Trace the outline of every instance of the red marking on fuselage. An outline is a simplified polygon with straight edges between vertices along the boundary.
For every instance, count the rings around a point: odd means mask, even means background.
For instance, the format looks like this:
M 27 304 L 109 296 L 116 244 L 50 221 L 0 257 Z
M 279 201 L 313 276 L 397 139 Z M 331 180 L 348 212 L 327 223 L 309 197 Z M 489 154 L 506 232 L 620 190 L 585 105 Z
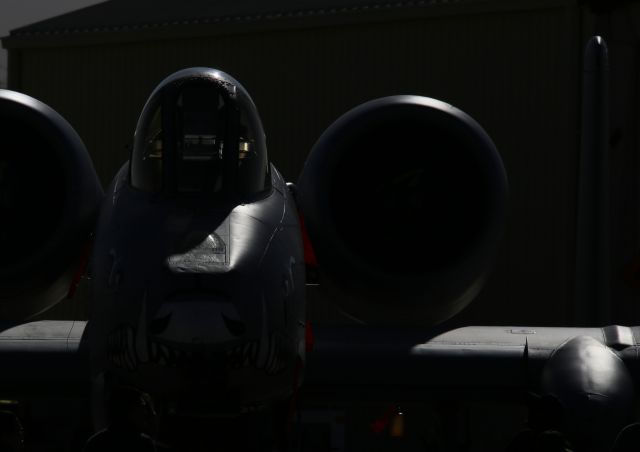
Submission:
M 307 231 L 304 220 L 304 217 L 300 213 L 299 219 L 303 242 L 303 246 L 305 262 L 308 266 L 317 267 L 317 261 L 315 252 Z
M 91 240 L 87 240 L 83 248 L 79 258 L 77 267 L 72 280 L 67 294 L 67 298 L 72 298 L 75 294 L 80 281 L 82 277 L 85 273 L 87 268 L 90 254 L 91 250 Z

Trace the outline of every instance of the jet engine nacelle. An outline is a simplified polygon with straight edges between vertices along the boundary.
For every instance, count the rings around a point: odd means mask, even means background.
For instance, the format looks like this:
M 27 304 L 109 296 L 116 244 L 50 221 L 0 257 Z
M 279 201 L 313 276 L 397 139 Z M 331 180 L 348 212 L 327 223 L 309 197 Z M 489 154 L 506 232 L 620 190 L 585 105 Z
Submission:
M 312 150 L 298 181 L 298 200 L 319 265 L 320 283 L 349 315 L 368 322 L 436 324 L 458 313 L 477 295 L 485 280 L 503 228 L 507 197 L 507 179 L 501 159 L 492 141 L 478 123 L 465 113 L 443 102 L 419 96 L 394 96 L 370 101 L 351 110 L 334 122 L 319 139 Z
M 7 90 L 0 90 L 0 249 L 2 253 L 0 264 L 0 319 L 20 320 L 41 312 L 67 296 L 82 250 L 87 244 L 103 192 L 89 156 L 80 138 L 64 118 L 42 102 L 23 94 Z

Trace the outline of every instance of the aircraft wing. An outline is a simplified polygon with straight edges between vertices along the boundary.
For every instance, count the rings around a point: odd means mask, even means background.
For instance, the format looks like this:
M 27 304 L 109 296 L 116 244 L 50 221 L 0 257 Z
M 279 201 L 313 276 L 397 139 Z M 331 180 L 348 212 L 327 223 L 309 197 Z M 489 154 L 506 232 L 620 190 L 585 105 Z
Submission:
M 366 327 L 314 327 L 313 348 L 308 354 L 302 393 L 304 403 L 312 401 L 339 405 L 363 402 L 400 404 L 444 400 L 484 400 L 490 403 L 500 400 L 512 403 L 525 402 L 527 392 L 554 388 L 553 374 L 550 383 L 544 379 L 548 373 L 555 374 L 555 388 L 569 387 L 569 392 L 551 393 L 561 399 L 574 422 L 567 427 L 578 429 L 574 438 L 609 442 L 626 422 L 626 409 L 620 409 L 620 401 L 632 402 L 633 381 L 637 379 L 640 327 L 611 326 L 602 328 L 504 327 L 464 327 L 436 334 L 428 331 L 404 328 Z M 3 365 L 0 375 L 0 396 L 9 398 L 46 396 L 53 394 L 86 398 L 91 389 L 88 347 L 83 339 L 88 322 L 74 321 L 39 321 L 29 323 L 0 325 L 0 361 Z M 572 397 L 571 390 L 578 393 L 579 401 Z M 579 368 L 580 372 L 562 372 Z M 593 436 L 583 432 L 595 432 Z
M 330 394 L 332 399 L 355 400 L 413 400 L 451 393 L 490 398 L 523 395 L 528 391 L 538 389 L 545 366 L 552 356 L 575 338 L 593 338 L 622 360 L 633 377 L 637 377 L 637 363 L 640 333 L 640 327 L 626 327 L 614 325 L 602 328 L 527 327 L 513 326 L 477 326 L 463 327 L 433 335 L 424 331 L 370 327 L 350 327 L 314 328 L 313 350 L 308 354 L 304 388 L 306 396 L 320 399 Z M 592 341 L 583 340 L 572 358 L 575 363 L 579 359 L 585 375 L 589 375 L 591 363 L 587 354 Z
M 612 326 L 600 328 L 530 327 L 514 326 L 469 326 L 435 334 L 425 329 L 360 326 L 313 327 L 313 349 L 308 353 L 305 373 L 304 390 L 307 397 L 320 398 L 330 394 L 332 400 L 376 400 L 429 399 L 448 392 L 486 397 L 512 397 L 537 387 L 546 364 L 553 354 L 574 338 L 586 337 L 595 339 L 623 361 L 633 377 L 637 376 L 640 327 Z M 0 388 L 0 395 L 63 393 L 79 395 L 88 394 L 90 383 L 89 350 L 83 338 L 87 325 L 86 321 L 37 321 L 20 324 L 5 322 L 0 325 L 0 360 L 3 364 Z
M 0 397 L 14 398 L 23 395 L 38 395 L 63 394 L 79 396 L 89 395 L 90 386 L 89 353 L 82 339 L 87 322 L 83 321 L 37 321 L 28 323 L 4 322 L 0 325 L 0 363 L 2 363 L 2 371 L 0 375 Z
M 314 329 L 313 348 L 308 354 L 302 393 L 304 402 L 356 403 L 361 402 L 386 403 L 426 402 L 442 400 L 484 400 L 490 403 L 501 400 L 513 403 L 524 402 L 529 391 L 553 395 L 561 401 L 571 421 L 568 428 L 577 430 L 574 438 L 609 442 L 626 422 L 633 405 L 633 387 L 638 375 L 638 355 L 640 327 L 611 326 L 602 328 L 506 327 L 474 326 L 438 333 L 418 329 L 359 327 L 318 327 Z M 21 324 L 7 323 L 0 325 L 0 397 L 12 398 L 47 396 L 53 394 L 84 398 L 89 396 L 91 387 L 88 346 L 84 339 L 87 321 L 38 321 Z
M 431 402 L 457 405 L 472 401 L 483 401 L 490 404 L 523 404 L 529 407 L 529 419 L 542 419 L 554 429 L 561 429 L 579 450 L 597 451 L 608 450 L 620 431 L 635 420 L 635 386 L 640 374 L 638 363 L 639 327 L 614 326 L 599 328 L 471 326 L 435 334 L 405 329 L 390 329 L 367 327 L 316 328 L 314 332 L 313 351 L 309 353 L 303 389 L 303 401 L 322 404 L 329 400 L 338 406 L 344 401 L 348 407 L 355 403 L 400 405 Z

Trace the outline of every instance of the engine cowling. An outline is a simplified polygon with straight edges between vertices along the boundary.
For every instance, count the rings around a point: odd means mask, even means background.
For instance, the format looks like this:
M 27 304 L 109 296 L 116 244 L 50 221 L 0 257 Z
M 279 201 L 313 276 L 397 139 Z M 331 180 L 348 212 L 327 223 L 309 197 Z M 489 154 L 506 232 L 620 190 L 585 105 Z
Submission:
M 65 119 L 45 104 L 27 95 L 7 90 L 0 90 L 0 248 L 2 253 L 0 263 L 0 319 L 21 320 L 41 312 L 64 298 L 68 292 L 81 255 L 88 241 L 103 194 L 101 186 L 90 158 L 79 136 Z
M 507 198 L 507 178 L 502 161 L 492 141 L 479 124 L 463 112 L 443 102 L 419 96 L 392 96 L 371 101 L 354 108 L 335 121 L 316 142 L 306 162 L 298 182 L 298 200 L 318 262 L 322 288 L 350 315 L 368 323 L 403 323 L 434 324 L 444 321 L 464 308 L 479 292 L 488 274 L 503 227 Z

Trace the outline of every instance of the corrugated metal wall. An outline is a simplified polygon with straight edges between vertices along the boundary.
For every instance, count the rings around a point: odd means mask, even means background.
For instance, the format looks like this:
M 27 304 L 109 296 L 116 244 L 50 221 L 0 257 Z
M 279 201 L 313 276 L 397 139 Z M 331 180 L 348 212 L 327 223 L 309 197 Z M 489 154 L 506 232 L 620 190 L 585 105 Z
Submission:
M 253 94 L 267 132 L 270 157 L 289 180 L 295 180 L 314 141 L 331 121 L 353 106 L 379 96 L 407 93 L 436 97 L 462 109 L 479 121 L 493 138 L 506 163 L 511 189 L 508 227 L 495 271 L 479 298 L 455 320 L 461 323 L 506 324 L 569 324 L 573 289 L 575 196 L 578 142 L 578 101 L 581 51 L 578 8 L 569 7 L 546 8 L 438 17 L 382 23 L 181 40 L 156 41 L 102 46 L 36 49 L 21 49 L 21 90 L 45 101 L 65 116 L 83 137 L 105 184 L 127 157 L 126 145 L 130 143 L 139 111 L 154 86 L 172 71 L 189 66 L 213 66 L 231 73 Z M 337 319 L 328 307 L 311 306 L 316 315 Z

